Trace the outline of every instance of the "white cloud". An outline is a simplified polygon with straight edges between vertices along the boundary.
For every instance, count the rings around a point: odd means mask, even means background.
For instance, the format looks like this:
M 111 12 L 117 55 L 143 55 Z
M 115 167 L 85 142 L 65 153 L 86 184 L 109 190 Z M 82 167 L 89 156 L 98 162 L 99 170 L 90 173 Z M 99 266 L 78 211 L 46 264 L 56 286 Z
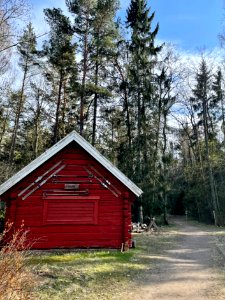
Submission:
M 163 61 L 164 56 L 164 60 L 169 50 L 171 50 L 174 55 L 175 59 L 171 64 L 172 73 L 175 74 L 176 80 L 174 84 L 175 88 L 174 93 L 178 95 L 176 102 L 171 109 L 171 113 L 168 122 L 169 126 L 173 128 L 179 128 L 181 123 L 189 123 L 190 121 L 188 115 L 187 105 L 191 96 L 193 96 L 192 90 L 196 83 L 196 73 L 199 69 L 200 64 L 202 57 L 206 60 L 208 66 L 208 70 L 210 70 L 212 75 L 215 74 L 220 66 L 224 71 L 224 49 L 217 47 L 210 51 L 208 50 L 202 50 L 196 49 L 196 51 L 185 51 L 177 45 L 172 44 L 162 40 L 157 40 L 157 45 L 161 45 L 162 43 L 166 43 L 165 47 L 159 57 Z
M 158 46 L 163 44 L 168 45 L 173 48 L 175 52 L 179 55 L 180 58 L 183 62 L 185 65 L 188 62 L 189 65 L 193 67 L 198 65 L 202 57 L 205 57 L 208 63 L 214 67 L 218 67 L 222 63 L 220 62 L 224 61 L 225 55 L 224 49 L 220 47 L 215 47 L 211 50 L 206 49 L 202 48 L 197 48 L 194 50 L 184 50 L 181 46 L 181 41 L 177 40 L 170 41 L 172 40 L 170 40 L 156 39 L 156 43 L 154 43 Z

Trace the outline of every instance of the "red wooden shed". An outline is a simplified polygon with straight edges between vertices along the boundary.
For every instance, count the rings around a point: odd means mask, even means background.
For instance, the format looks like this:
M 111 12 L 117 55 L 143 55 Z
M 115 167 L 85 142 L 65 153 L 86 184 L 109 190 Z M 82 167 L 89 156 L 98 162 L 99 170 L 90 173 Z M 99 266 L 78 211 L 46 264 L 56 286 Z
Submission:
M 28 231 L 28 240 L 33 242 L 32 249 L 73 248 L 119 248 L 123 245 L 131 245 L 130 225 L 131 221 L 131 205 L 135 198 L 141 195 L 142 191 L 83 138 L 74 131 L 52 147 L 0 186 L 1 201 L 6 202 L 6 221 L 13 222 L 15 230 L 24 222 L 24 229 Z

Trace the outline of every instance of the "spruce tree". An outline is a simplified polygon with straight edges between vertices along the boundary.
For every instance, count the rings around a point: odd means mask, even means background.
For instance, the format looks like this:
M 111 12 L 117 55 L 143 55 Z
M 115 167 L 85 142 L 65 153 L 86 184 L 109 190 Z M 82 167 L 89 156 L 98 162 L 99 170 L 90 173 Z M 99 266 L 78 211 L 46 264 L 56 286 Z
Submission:
M 155 39 L 159 29 L 158 23 L 153 31 L 152 28 L 152 23 L 155 15 L 154 13 L 150 14 L 150 8 L 147 8 L 147 4 L 146 0 L 132 0 L 127 12 L 127 18 L 126 23 L 131 32 L 131 39 L 129 47 L 130 56 L 129 75 L 129 94 L 134 110 L 133 114 L 136 127 L 135 136 L 133 140 L 134 154 L 136 158 L 134 161 L 135 166 L 133 179 L 146 191 L 144 197 L 149 198 L 147 191 L 149 187 L 149 180 L 150 168 L 149 163 L 150 142 L 149 142 L 151 134 L 149 124 L 149 119 L 151 119 L 151 113 L 154 108 L 153 97 L 154 99 L 154 68 L 156 64 L 157 55 L 163 47 L 161 46 L 155 46 Z
M 198 71 L 196 75 L 196 84 L 193 90 L 193 94 L 194 96 L 191 100 L 193 104 L 195 110 L 198 114 L 199 119 L 198 126 L 201 126 L 203 130 L 204 150 L 203 156 L 206 164 L 206 171 L 208 175 L 211 193 L 211 212 L 215 219 L 215 224 L 220 224 L 219 210 L 219 203 L 217 195 L 217 190 L 216 183 L 214 177 L 212 164 L 211 157 L 211 151 L 210 147 L 215 136 L 215 129 L 212 111 L 215 104 L 213 100 L 212 94 L 212 90 L 211 73 L 204 58 L 202 58 Z

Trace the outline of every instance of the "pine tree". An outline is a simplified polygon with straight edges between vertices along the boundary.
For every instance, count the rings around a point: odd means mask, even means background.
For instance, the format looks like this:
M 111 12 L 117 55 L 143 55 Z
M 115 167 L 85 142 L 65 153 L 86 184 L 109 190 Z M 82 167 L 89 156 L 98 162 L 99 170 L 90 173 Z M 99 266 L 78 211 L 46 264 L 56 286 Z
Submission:
M 96 0 L 66 0 L 66 3 L 70 11 L 74 17 L 74 21 L 73 30 L 74 34 L 78 37 L 78 50 L 81 56 L 80 64 L 78 66 L 78 70 L 81 75 L 81 81 L 79 87 L 79 92 L 78 90 L 80 100 L 79 111 L 79 118 L 78 116 L 79 124 L 79 130 L 81 135 L 85 134 L 84 133 L 84 124 L 87 117 L 89 91 L 87 86 L 88 80 L 89 71 L 90 49 L 91 28 L 93 20 L 94 8 L 96 4 Z
M 55 94 L 56 101 L 55 99 L 56 104 L 55 121 L 53 129 L 53 143 L 56 143 L 59 139 L 65 135 L 65 130 L 63 130 L 65 123 L 65 114 L 67 97 L 66 92 L 67 87 L 69 79 L 72 75 L 75 80 L 76 67 L 75 60 L 75 45 L 72 41 L 73 33 L 69 18 L 63 15 L 61 9 L 48 9 L 44 10 L 45 15 L 48 23 L 50 27 L 50 37 L 49 41 L 45 42 L 44 46 L 43 53 L 47 58 L 48 62 L 48 69 L 46 75 L 49 80 L 53 82 L 56 82 L 55 87 L 55 91 L 52 92 Z
M 112 95 L 109 82 L 112 57 L 115 51 L 115 43 L 114 41 L 117 34 L 117 29 L 114 20 L 118 5 L 117 0 L 67 0 L 67 5 L 74 18 L 74 23 L 73 28 L 74 34 L 77 38 L 78 47 L 77 52 L 80 57 L 78 64 L 78 68 L 81 75 L 79 78 L 79 85 L 78 96 L 80 100 L 78 121 L 80 129 L 80 134 L 90 138 L 92 144 L 95 145 L 98 136 L 98 124 L 97 119 L 104 118 L 104 113 L 100 116 L 101 107 L 107 105 Z
M 96 139 L 97 119 L 99 102 L 102 100 L 103 104 L 111 95 L 110 89 L 107 85 L 106 81 L 109 74 L 109 62 L 114 54 L 115 48 L 115 39 L 117 35 L 117 30 L 114 19 L 118 5 L 117 0 L 98 0 L 94 11 L 93 18 L 92 30 L 91 47 L 90 60 L 91 62 L 93 75 L 91 77 L 93 81 L 93 91 L 94 95 L 93 102 L 92 142 L 92 145 L 95 145 Z

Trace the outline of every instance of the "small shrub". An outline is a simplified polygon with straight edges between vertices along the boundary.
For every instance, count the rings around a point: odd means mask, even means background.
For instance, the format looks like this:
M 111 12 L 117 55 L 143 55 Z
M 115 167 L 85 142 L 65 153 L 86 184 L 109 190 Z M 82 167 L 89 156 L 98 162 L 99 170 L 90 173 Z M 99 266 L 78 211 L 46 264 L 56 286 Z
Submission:
M 0 300 L 19 300 L 32 299 L 31 291 L 34 286 L 34 279 L 32 274 L 29 270 L 26 263 L 27 261 L 26 257 L 28 253 L 27 238 L 26 239 L 27 234 L 22 225 L 17 231 L 13 232 L 13 223 L 9 224 L 6 224 L 5 229 L 2 235 L 0 235 L 0 244 L 3 244 L 3 245 L 0 251 Z M 8 236 L 10 236 L 9 242 L 4 245 L 2 240 L 7 241 Z

